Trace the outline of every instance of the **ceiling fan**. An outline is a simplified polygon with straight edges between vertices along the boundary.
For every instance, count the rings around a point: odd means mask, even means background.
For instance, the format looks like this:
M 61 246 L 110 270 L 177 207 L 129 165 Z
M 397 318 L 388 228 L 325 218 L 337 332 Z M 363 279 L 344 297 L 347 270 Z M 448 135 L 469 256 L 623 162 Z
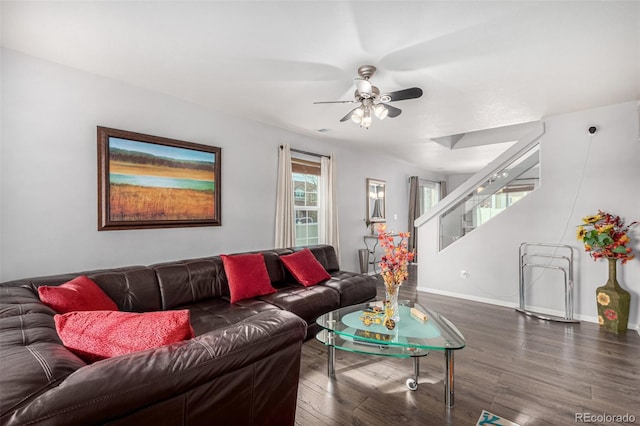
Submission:
M 376 67 L 372 65 L 363 65 L 358 68 L 358 76 L 355 80 L 356 89 L 354 93 L 355 100 L 314 102 L 314 104 L 341 103 L 360 103 L 361 105 L 357 107 L 344 116 L 340 121 L 343 122 L 350 119 L 362 127 L 367 128 L 372 124 L 372 114 L 381 120 L 387 117 L 393 118 L 399 116 L 403 110 L 387 104 L 391 102 L 419 98 L 423 93 L 422 89 L 415 87 L 392 92 L 381 95 L 379 88 L 371 84 L 369 80 L 375 73 Z

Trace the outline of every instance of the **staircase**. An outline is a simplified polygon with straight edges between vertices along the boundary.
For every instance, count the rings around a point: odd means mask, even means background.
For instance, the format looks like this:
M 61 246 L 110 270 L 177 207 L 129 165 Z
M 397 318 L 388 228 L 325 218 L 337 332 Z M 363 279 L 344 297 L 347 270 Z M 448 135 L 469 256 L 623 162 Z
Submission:
M 497 158 L 450 193 L 431 209 L 415 221 L 417 231 L 419 255 L 417 285 L 417 290 L 483 302 L 513 307 L 517 306 L 518 294 L 518 273 L 517 248 L 522 241 L 535 240 L 534 236 L 527 234 L 527 221 L 531 214 L 547 214 L 535 195 L 542 182 L 540 178 L 540 141 L 545 132 L 544 125 L 541 121 L 537 126 L 511 146 Z
M 452 244 L 459 242 L 466 236 L 534 191 L 540 184 L 540 158 L 539 139 L 544 133 L 544 123 L 539 123 L 535 128 L 496 159 L 457 188 L 426 213 L 415 221 L 416 228 L 437 224 L 438 251 L 444 250 Z

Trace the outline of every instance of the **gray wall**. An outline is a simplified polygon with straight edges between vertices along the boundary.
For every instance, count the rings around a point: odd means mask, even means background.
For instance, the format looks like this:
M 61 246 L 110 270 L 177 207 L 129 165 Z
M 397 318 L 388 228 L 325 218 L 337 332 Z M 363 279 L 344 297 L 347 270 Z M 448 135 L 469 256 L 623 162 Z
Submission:
M 338 158 L 340 242 L 343 269 L 358 270 L 357 249 L 363 247 L 366 176 L 387 180 L 390 229 L 407 229 L 408 177 L 412 175 L 438 180 L 442 177 L 364 149 L 358 150 L 320 138 L 316 139 L 233 117 L 177 99 L 3 49 L 1 83 L 2 95 L 0 169 L 0 280 L 98 268 L 150 263 L 272 247 L 274 243 L 275 201 L 278 146 L 287 142 L 293 147 L 325 154 L 335 153 Z M 96 129 L 98 125 L 222 147 L 222 227 L 212 227 L 97 232 L 97 160 Z
M 597 322 L 595 289 L 606 282 L 608 273 L 607 264 L 603 259 L 595 263 L 584 251 L 584 246 L 576 238 L 577 225 L 581 224 L 581 218 L 596 213 L 600 209 L 622 216 L 629 222 L 640 219 L 640 154 L 638 102 L 622 104 L 548 117 L 544 121 L 547 130 L 541 139 L 541 187 L 493 219 L 439 253 L 437 246 L 437 219 L 426 222 L 419 230 L 421 256 L 419 266 L 420 289 L 475 300 L 514 307 L 518 302 L 518 248 L 521 242 L 539 242 L 571 245 L 575 250 L 576 259 L 575 268 L 575 311 L 580 319 Z M 530 308 L 552 314 L 564 313 L 562 276 L 556 271 L 541 273 L 540 269 L 527 281 Z M 632 302 L 629 322 L 631 327 L 637 328 L 640 323 L 640 260 L 637 258 L 618 268 L 618 282 L 631 293 Z M 632 246 L 638 255 L 640 248 L 640 225 L 631 229 Z M 601 130 L 591 139 L 587 132 L 589 125 L 597 125 Z M 468 272 L 467 279 L 460 276 L 463 270 Z

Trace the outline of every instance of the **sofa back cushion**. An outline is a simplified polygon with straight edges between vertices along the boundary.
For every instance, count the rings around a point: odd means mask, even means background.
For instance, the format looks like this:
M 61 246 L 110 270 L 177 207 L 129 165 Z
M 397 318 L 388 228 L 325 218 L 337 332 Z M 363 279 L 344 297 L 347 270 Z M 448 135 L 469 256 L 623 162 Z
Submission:
M 147 267 L 129 267 L 117 269 L 85 273 L 88 277 L 98 284 L 105 292 L 116 304 L 121 311 L 130 312 L 144 312 L 157 311 L 161 310 L 161 296 L 155 271 Z
M 222 260 L 219 256 L 207 257 L 209 258 L 191 259 L 159 264 L 150 266 L 156 273 L 162 300 L 162 309 L 164 310 L 192 304 L 209 298 L 230 297 L 229 287 Z M 275 287 L 285 282 L 286 278 L 284 268 L 279 255 L 292 253 L 287 249 L 256 251 L 237 254 L 262 253 L 271 284 Z
M 85 275 L 99 286 L 115 303 L 119 310 L 130 312 L 140 312 L 161 310 L 161 300 L 155 271 L 145 266 L 133 266 L 106 270 L 97 270 L 24 279 L 3 283 L 3 285 L 14 286 L 24 286 L 31 287 L 37 295 L 37 288 L 44 285 L 49 286 L 59 286 L 81 275 Z
M 150 266 L 156 271 L 162 302 L 162 310 L 165 310 L 198 302 L 209 298 L 229 296 L 229 291 L 221 258 L 216 256 L 208 258 L 192 259 L 160 264 Z
M 287 285 L 287 275 L 283 264 L 280 258 L 280 256 L 293 253 L 292 251 L 287 249 L 278 249 L 276 250 L 262 251 L 265 263 L 272 285 L 276 288 L 280 286 Z

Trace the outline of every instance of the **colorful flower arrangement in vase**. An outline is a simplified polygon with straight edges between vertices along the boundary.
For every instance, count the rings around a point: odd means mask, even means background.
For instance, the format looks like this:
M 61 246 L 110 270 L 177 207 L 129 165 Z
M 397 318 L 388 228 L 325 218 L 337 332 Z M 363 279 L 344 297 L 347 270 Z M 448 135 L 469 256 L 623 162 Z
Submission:
M 626 332 L 628 319 L 630 302 L 630 294 L 617 283 L 617 263 L 619 259 L 623 265 L 635 257 L 632 248 L 628 246 L 630 239 L 628 235 L 630 227 L 638 223 L 634 221 L 626 227 L 623 220 L 618 216 L 599 210 L 598 214 L 585 217 L 582 224 L 578 226 L 577 238 L 584 243 L 585 250 L 595 261 L 604 258 L 608 260 L 609 266 L 609 275 L 607 283 L 603 286 L 596 289 L 596 298 L 598 310 L 598 321 L 603 328 L 617 334 Z
M 377 228 L 378 232 L 378 241 L 384 252 L 379 263 L 381 274 L 385 287 L 385 326 L 389 329 L 393 329 L 399 320 L 398 303 L 398 294 L 399 288 L 408 277 L 408 263 L 414 259 L 414 253 L 408 250 L 408 246 L 407 239 L 411 236 L 409 232 L 399 233 L 396 235 L 386 232 L 386 224 L 379 224 Z M 399 244 L 395 244 L 394 239 L 396 236 L 400 238 Z
M 577 232 L 577 238 L 584 243 L 585 249 L 595 261 L 600 258 L 619 260 L 624 264 L 635 257 L 632 248 L 627 246 L 630 241 L 628 234 L 629 228 L 638 223 L 634 221 L 626 227 L 621 217 L 599 210 L 597 214 L 583 218 L 583 224 L 579 225 Z

